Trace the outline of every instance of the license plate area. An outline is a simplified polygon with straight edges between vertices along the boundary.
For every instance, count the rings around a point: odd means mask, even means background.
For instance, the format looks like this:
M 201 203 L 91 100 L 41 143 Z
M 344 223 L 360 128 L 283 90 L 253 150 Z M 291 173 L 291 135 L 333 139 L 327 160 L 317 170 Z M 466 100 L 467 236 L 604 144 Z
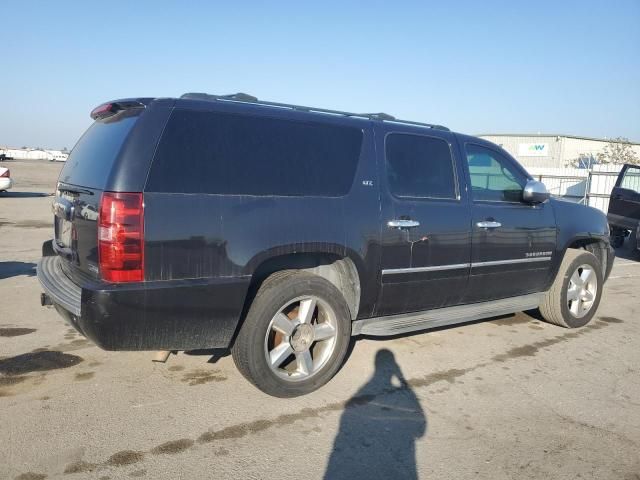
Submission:
M 54 202 L 55 224 L 55 240 L 59 247 L 66 248 L 71 248 L 73 236 L 73 228 L 74 206 L 75 199 L 72 195 L 60 191 Z
M 72 222 L 66 220 L 58 217 L 56 219 L 56 233 L 57 231 L 56 239 L 57 243 L 62 247 L 66 248 L 70 248 L 72 239 L 72 230 L 73 226 Z

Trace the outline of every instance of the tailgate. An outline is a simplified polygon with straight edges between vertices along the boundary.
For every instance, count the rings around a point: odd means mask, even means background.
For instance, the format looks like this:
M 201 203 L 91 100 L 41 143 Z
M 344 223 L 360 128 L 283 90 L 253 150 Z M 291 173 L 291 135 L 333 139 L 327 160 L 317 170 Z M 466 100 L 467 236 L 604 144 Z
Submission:
M 139 117 L 140 110 L 130 110 L 95 122 L 81 138 L 72 151 L 60 175 L 53 207 L 55 232 L 53 244 L 53 249 L 62 260 L 61 265 L 64 272 L 70 277 L 79 281 L 84 277 L 99 278 L 98 257 L 98 214 L 103 191 L 108 184 L 118 157 Z

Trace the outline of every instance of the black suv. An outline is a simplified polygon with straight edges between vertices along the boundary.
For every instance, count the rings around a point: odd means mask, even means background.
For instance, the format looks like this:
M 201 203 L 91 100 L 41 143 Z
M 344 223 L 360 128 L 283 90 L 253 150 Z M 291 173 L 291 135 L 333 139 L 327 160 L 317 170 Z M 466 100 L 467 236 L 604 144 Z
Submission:
M 300 395 L 322 386 L 339 370 L 352 335 L 387 336 L 537 308 L 547 321 L 567 327 L 585 326 L 594 315 L 613 261 L 606 216 L 595 209 L 553 199 L 508 153 L 488 141 L 452 132 L 441 126 L 398 120 L 386 114 L 358 114 L 260 101 L 243 93 L 227 96 L 187 94 L 178 99 L 122 99 L 99 106 L 90 114 L 95 122 L 78 142 L 60 174 L 55 201 L 55 239 L 44 244 L 37 275 L 43 287 L 42 304 L 52 304 L 77 330 L 106 350 L 184 350 L 230 346 L 238 369 L 263 392 L 282 397 Z

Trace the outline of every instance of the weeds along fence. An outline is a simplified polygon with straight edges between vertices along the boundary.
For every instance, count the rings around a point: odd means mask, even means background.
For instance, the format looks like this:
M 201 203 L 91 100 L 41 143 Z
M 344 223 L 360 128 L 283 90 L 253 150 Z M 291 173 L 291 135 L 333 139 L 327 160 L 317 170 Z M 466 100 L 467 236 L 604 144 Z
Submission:
M 531 167 L 527 168 L 530 174 L 536 179 L 544 183 L 552 195 L 560 197 L 597 208 L 606 213 L 608 208 L 610 194 L 616 182 L 619 173 L 622 167 L 621 165 L 596 165 L 591 169 L 565 168 L 547 168 Z

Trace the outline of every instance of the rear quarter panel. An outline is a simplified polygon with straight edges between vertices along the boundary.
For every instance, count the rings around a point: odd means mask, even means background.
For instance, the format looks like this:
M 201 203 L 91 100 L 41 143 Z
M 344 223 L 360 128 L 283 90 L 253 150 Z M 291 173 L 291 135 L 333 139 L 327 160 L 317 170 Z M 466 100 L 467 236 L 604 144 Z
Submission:
M 147 280 L 216 279 L 227 277 L 240 277 L 249 279 L 262 263 L 274 257 L 299 253 L 326 253 L 349 257 L 358 269 L 361 285 L 360 316 L 367 316 L 372 312 L 378 289 L 379 241 L 379 200 L 373 141 L 370 129 L 364 127 L 363 146 L 351 190 L 345 197 L 302 197 L 196 194 L 145 192 L 145 272 Z

